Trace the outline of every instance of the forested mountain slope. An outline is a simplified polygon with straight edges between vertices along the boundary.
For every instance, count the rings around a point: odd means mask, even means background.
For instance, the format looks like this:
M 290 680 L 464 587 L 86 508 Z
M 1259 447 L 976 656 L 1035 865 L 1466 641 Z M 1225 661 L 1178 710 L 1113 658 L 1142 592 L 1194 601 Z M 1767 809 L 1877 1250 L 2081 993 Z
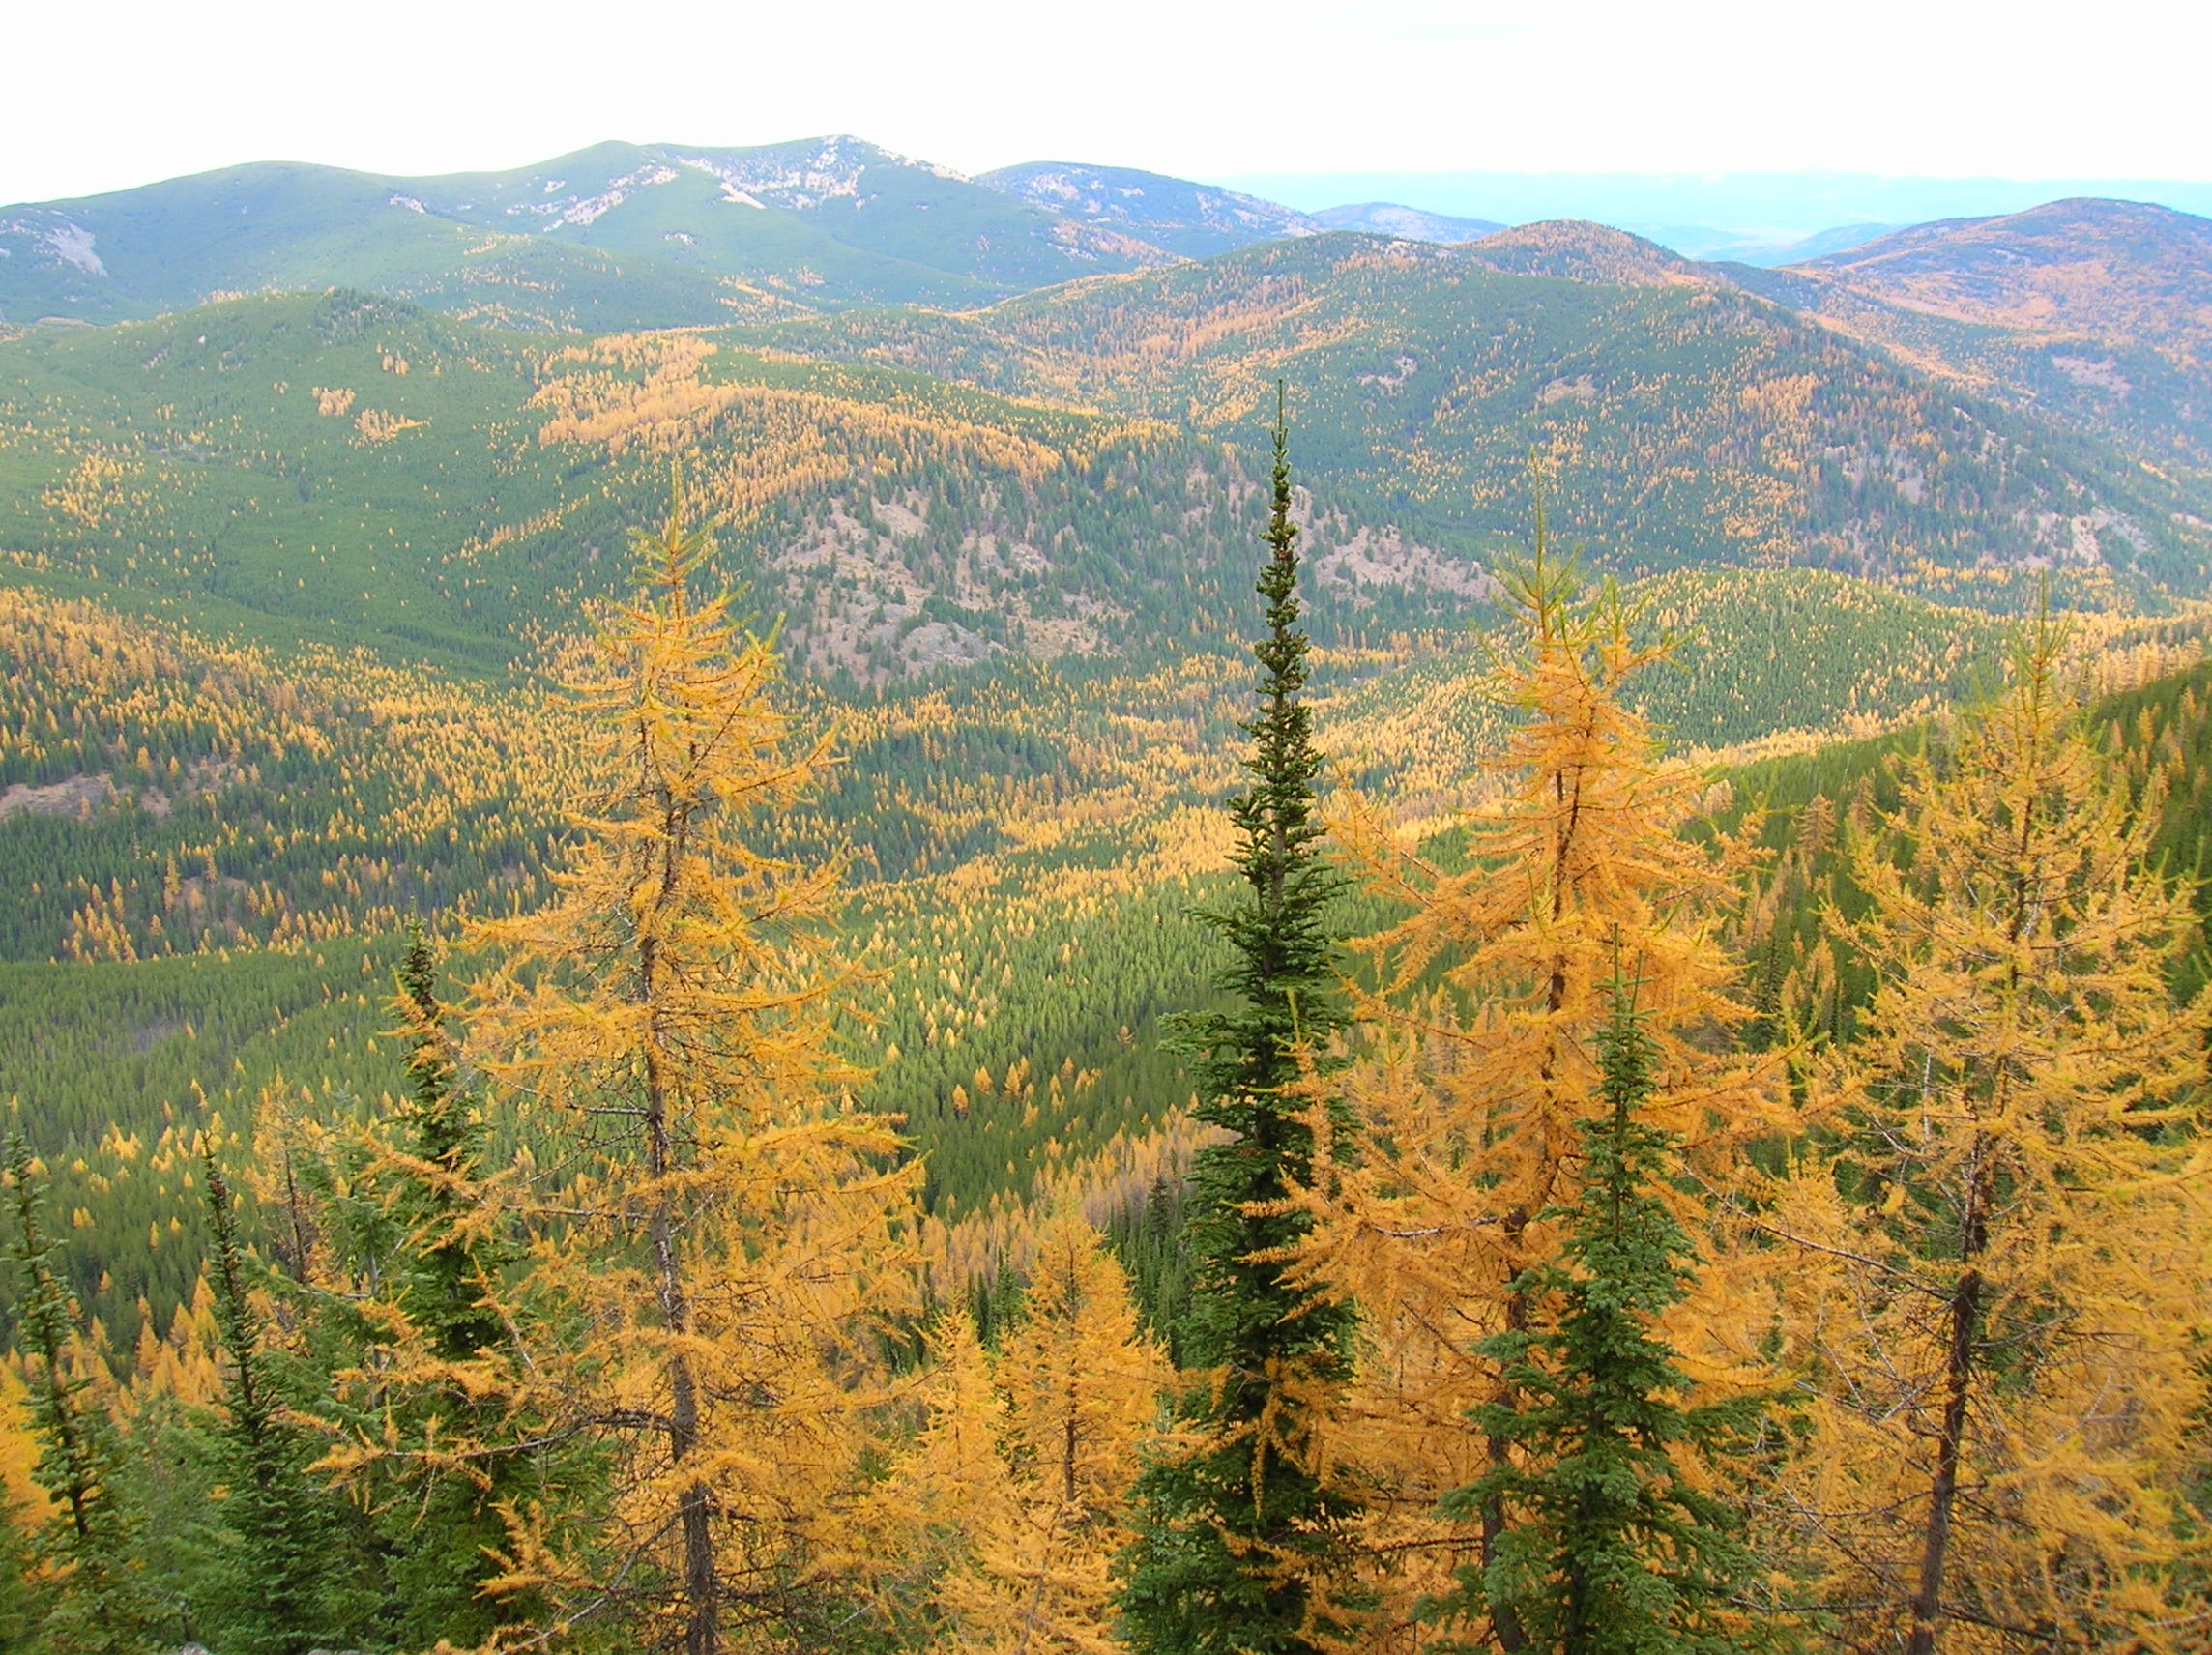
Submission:
M 669 459 L 684 455 L 693 492 L 729 526 L 730 573 L 787 621 L 785 646 L 800 670 L 867 683 L 1011 655 L 1148 657 L 1219 644 L 1224 598 L 1239 584 L 1244 464 L 1216 439 L 1137 418 L 1025 403 L 900 371 L 800 360 L 682 334 L 556 344 L 470 327 L 393 301 L 343 294 L 242 300 L 117 330 L 42 330 L 0 345 L 0 547 L 27 575 L 265 637 L 372 647 L 499 666 L 618 579 L 626 527 L 665 495 Z M 1384 629 L 1454 621 L 1481 581 L 1465 560 L 1402 546 L 1366 564 L 1360 602 L 1331 624 Z M 1353 557 L 1382 537 L 1381 526 L 1344 519 L 1320 543 Z
M 515 171 L 404 179 L 291 163 L 257 163 L 90 198 L 0 208 L 0 320 L 110 321 L 190 307 L 225 293 L 355 286 L 504 325 L 597 330 L 707 324 L 732 315 L 878 301 L 971 305 L 1086 273 L 1165 262 L 1174 255 L 1125 231 L 1059 213 L 852 137 L 829 137 L 742 149 L 608 143 Z
M 1250 441 L 1270 380 L 1291 380 L 1308 478 L 1320 498 L 1424 540 L 1477 552 L 1497 545 L 1526 519 L 1528 457 L 1539 452 L 1556 475 L 1562 531 L 1602 566 L 1637 573 L 1674 566 L 1811 564 L 1939 590 L 1987 568 L 2055 564 L 2132 590 L 2201 591 L 2212 542 L 2204 489 L 2189 479 L 2152 474 L 2098 438 L 2012 409 L 1735 287 L 1671 254 L 1600 227 L 1535 226 L 1450 249 L 1342 234 L 1248 249 L 1194 265 L 1076 283 L 964 316 L 871 311 L 743 331 L 779 348 L 898 365 L 1014 394 L 1080 400 Z
M 1679 746 L 1714 753 L 1807 746 L 1928 715 L 1992 681 L 2015 612 L 2044 586 L 2099 610 L 2088 644 L 2139 675 L 2196 649 L 2212 553 L 2212 488 L 2185 457 L 2196 413 L 2182 305 L 2194 266 L 2122 236 L 2101 269 L 2142 301 L 2086 345 L 1959 276 L 2005 228 L 1957 228 L 1769 277 L 1698 265 L 1602 225 L 1535 224 L 1451 247 L 1313 228 L 1151 175 L 1038 166 L 975 183 L 843 139 L 744 152 L 606 146 L 519 173 L 408 182 L 260 167 L 1 219 L 0 308 L 147 319 L 0 329 L 0 1041 L 65 1206 L 107 1236 L 78 1266 L 114 1326 L 185 1292 L 198 1208 L 175 1172 L 195 1085 L 236 1123 L 278 1087 L 335 1117 L 396 1083 L 379 1030 L 397 926 L 536 899 L 579 781 L 548 688 L 595 607 L 626 582 L 629 531 L 665 511 L 673 462 L 793 672 L 785 703 L 844 754 L 818 799 L 778 822 L 770 850 L 856 850 L 848 940 L 884 975 L 851 1040 L 929 1165 L 929 1211 L 1006 1223 L 1050 1176 L 1173 1177 L 1156 1138 L 1189 1091 L 1158 1021 L 1205 1000 L 1214 956 L 1186 905 L 1216 882 L 1244 694 L 1259 439 L 1277 379 L 1290 388 L 1322 745 L 1342 772 L 1422 825 L 1482 798 L 1470 765 L 1506 725 L 1490 678 L 1495 566 L 1524 544 L 1536 459 L 1556 530 L 1683 647 L 1639 694 Z M 1744 941 L 1772 1001 L 1816 969 L 1772 915 L 1803 902 L 1773 886 Z M 2193 753 L 2186 696 L 2128 742 Z M 202 299 L 215 287 L 323 287 L 345 289 Z M 2058 288 L 2087 278 L 2052 251 Z
M 1910 309 L 2040 334 L 2153 347 L 2183 363 L 2203 363 L 2212 349 L 2212 319 L 2205 316 L 2204 292 L 2212 277 L 2212 220 L 2146 203 L 2077 198 L 1997 218 L 1943 221 L 1911 227 L 1805 264 L 1804 273 Z
M 2203 392 L 2203 369 L 2212 341 L 2212 220 L 2142 203 L 2089 199 L 2055 202 L 2007 217 L 1921 224 L 1790 269 L 1766 272 L 1728 267 L 1739 284 L 2025 409 L 2110 436 L 2156 465 L 2186 467 L 2199 479 L 2212 462 L 2212 400 Z
M 215 644 L 174 627 L 17 592 L 0 614 L 0 869 L 13 892 L 0 944 L 0 1036 L 6 1075 L 71 1206 L 127 1217 L 83 1281 L 123 1323 L 141 1289 L 163 1306 L 184 1287 L 144 1226 L 199 1223 L 187 1191 L 130 1157 L 189 1123 L 194 1085 L 235 1123 L 279 1084 L 339 1113 L 398 1084 L 379 1033 L 401 920 L 420 913 L 438 925 L 543 899 L 565 803 L 578 795 L 574 728 L 540 679 L 480 680 L 392 666 L 366 653 Z M 856 853 L 845 930 L 858 956 L 887 973 L 858 1000 L 852 1049 L 876 1070 L 865 1096 L 901 1114 L 929 1162 L 932 1211 L 1011 1213 L 1038 1183 L 1149 1138 L 1188 1096 L 1179 1059 L 1160 1048 L 1161 1017 L 1205 1001 L 1216 954 L 1186 907 L 1218 883 L 1245 667 L 1206 652 L 1143 674 L 1033 666 L 852 701 L 794 682 L 791 705 L 811 728 L 836 724 L 842 762 L 816 801 L 778 820 L 762 849 L 815 857 L 846 845 Z M 1892 724 L 1994 679 L 2003 626 L 1830 575 L 1780 572 L 1666 576 L 1630 595 L 1655 627 L 1685 633 L 1680 666 L 1652 676 L 1651 708 L 1688 740 L 1747 742 L 1775 729 L 1773 708 L 1804 725 L 1789 741 Z M 1384 650 L 1338 651 L 1324 659 L 1318 739 L 1342 771 L 1413 820 L 1435 823 L 1485 797 L 1470 768 L 1504 733 L 1482 641 L 1407 668 Z M 2201 644 L 2190 624 L 2112 624 L 2092 643 L 2112 670 L 2139 674 Z

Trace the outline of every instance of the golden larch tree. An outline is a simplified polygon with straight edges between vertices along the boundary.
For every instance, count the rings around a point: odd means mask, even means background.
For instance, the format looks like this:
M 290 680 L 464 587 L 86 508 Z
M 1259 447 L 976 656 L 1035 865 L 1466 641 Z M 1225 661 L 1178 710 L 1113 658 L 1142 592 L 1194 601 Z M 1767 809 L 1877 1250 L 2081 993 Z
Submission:
M 571 841 L 554 898 L 541 912 L 479 926 L 474 941 L 503 960 L 475 989 L 474 1057 L 509 1101 L 540 1163 L 529 1221 L 539 1288 L 564 1299 L 573 1331 L 559 1384 L 616 1463 L 612 1506 L 590 1547 L 524 1532 L 501 1590 L 533 1585 L 576 1616 L 632 1617 L 639 1646 L 680 1645 L 693 1655 L 780 1637 L 838 1558 L 847 1538 L 840 1503 L 862 1447 L 877 1314 L 907 1304 L 912 1282 L 903 1248 L 912 1179 L 889 1167 L 898 1145 L 888 1123 L 852 1108 L 853 1070 L 837 1054 L 831 1020 L 850 974 L 838 967 L 829 925 L 840 871 L 764 851 L 775 815 L 803 798 L 829 756 L 824 741 L 797 748 L 775 698 L 777 654 L 732 617 L 730 596 L 695 597 L 711 542 L 686 523 L 681 478 L 666 526 L 636 537 L 641 589 L 599 627 L 593 666 L 570 686 L 594 731 L 597 795 L 570 813 Z
M 1593 1055 L 1616 973 L 1636 977 L 1657 1079 L 1642 1114 L 1679 1142 L 1684 1166 L 1718 1179 L 1737 1176 L 1746 1142 L 1784 1123 L 1771 1065 L 1714 1053 L 1746 1012 L 1730 994 L 1733 972 L 1711 921 L 1733 898 L 1737 845 L 1695 846 L 1676 831 L 1697 814 L 1704 783 L 1692 771 L 1663 763 L 1656 733 L 1626 698 L 1633 679 L 1664 654 L 1664 643 L 1644 641 L 1612 589 L 1578 597 L 1572 568 L 1548 561 L 1540 516 L 1535 560 L 1508 579 L 1520 649 L 1499 663 L 1499 694 L 1521 717 L 1503 749 L 1485 763 L 1493 796 L 1466 820 L 1465 857 L 1449 866 L 1406 846 L 1378 805 L 1354 798 L 1337 827 L 1372 891 L 1411 911 L 1405 920 L 1366 942 L 1381 985 L 1359 1002 L 1364 1038 L 1340 1082 L 1360 1128 L 1355 1164 L 1322 1157 L 1311 1202 L 1317 1232 L 1298 1270 L 1360 1304 L 1368 1344 L 1343 1433 L 1368 1466 L 1378 1491 L 1369 1543 L 1396 1571 L 1370 1640 L 1422 1636 L 1401 1618 L 1411 1602 L 1449 1591 L 1452 1570 L 1493 1557 L 1505 1516 L 1494 1501 L 1466 1523 L 1442 1520 L 1436 1504 L 1511 1452 L 1470 1422 L 1470 1409 L 1513 1402 L 1499 1364 L 1477 1350 L 1493 1334 L 1535 1332 L 1553 1310 L 1514 1286 L 1532 1265 L 1556 1258 L 1563 1238 L 1557 1213 L 1579 1187 L 1582 1125 L 1599 1111 L 1602 1077 Z M 1699 1360 L 1721 1348 L 1689 1330 L 1729 1318 L 1703 1295 L 1669 1320 L 1689 1371 L 1716 1384 L 1731 1377 Z M 1524 1646 L 1519 1629 L 1501 1612 L 1471 1631 L 1508 1652 Z
M 1902 803 L 1857 839 L 1850 872 L 1872 906 L 1844 931 L 1878 977 L 1862 1034 L 1836 1064 L 1848 1108 L 1833 1152 L 1806 1163 L 1774 1210 L 1773 1227 L 1805 1246 L 1792 1267 L 1797 1362 L 1818 1398 L 1815 1432 L 1786 1497 L 1858 1646 L 1957 1652 L 2024 1648 L 2170 1651 L 2207 1647 L 2212 1617 L 2175 1595 L 2191 1524 L 2181 1493 L 2203 1396 L 2211 1208 L 2197 1129 L 2212 997 L 2176 1005 L 2170 975 L 2196 934 L 2186 891 L 2147 865 L 2158 806 L 2105 772 L 2085 733 L 2082 702 L 2061 674 L 2064 635 L 2046 614 L 2024 640 L 2003 697 L 1958 719 L 1949 740 L 1904 766 Z
M 1129 1538 L 1125 1502 L 1148 1444 L 1154 1437 L 1171 1374 L 1164 1350 L 1142 1326 L 1123 1270 L 1071 1199 L 1063 1199 L 1040 1228 L 1019 1320 L 995 1355 L 983 1350 L 962 1312 L 940 1326 L 926 1428 L 887 1486 L 882 1524 L 888 1548 L 917 1553 L 933 1576 L 928 1590 L 932 1647 L 1026 1655 L 1105 1655 L 1121 1646 L 1113 1639 L 1114 1560 Z

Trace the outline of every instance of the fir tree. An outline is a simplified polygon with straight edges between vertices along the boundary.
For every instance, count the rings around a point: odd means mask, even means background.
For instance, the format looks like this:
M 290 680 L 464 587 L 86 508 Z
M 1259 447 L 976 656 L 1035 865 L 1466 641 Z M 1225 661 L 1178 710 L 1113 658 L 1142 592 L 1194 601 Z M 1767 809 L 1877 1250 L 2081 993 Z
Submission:
M 58 1508 L 30 1548 L 49 1601 L 29 1606 L 38 1626 L 38 1647 L 61 1655 L 151 1648 L 155 1640 L 153 1607 L 134 1555 L 133 1522 L 119 1490 L 122 1451 L 110 1415 L 85 1374 L 76 1349 L 76 1309 L 55 1267 L 56 1245 L 44 1234 L 42 1171 L 18 1129 L 7 1142 L 7 1166 L 15 1232 L 10 1251 L 18 1280 L 17 1335 L 30 1382 L 32 1422 L 42 1449 L 32 1475 Z
M 459 1363 L 506 1342 L 508 1329 L 492 1298 L 492 1289 L 509 1252 L 471 1227 L 473 1186 L 480 1173 L 484 1127 L 456 1073 L 452 1044 L 444 1027 L 446 1011 L 436 993 L 435 967 L 428 942 L 419 924 L 413 928 L 398 975 L 400 1010 L 408 1018 L 410 1103 L 405 1118 L 411 1154 L 422 1170 L 398 1202 L 400 1215 L 419 1241 L 406 1260 L 399 1303 L 437 1358 Z
M 377 1270 L 357 1272 L 375 1285 L 358 1311 L 337 1310 L 353 1358 L 335 1389 L 357 1442 L 329 1456 L 329 1464 L 374 1505 L 387 1546 L 391 1626 L 409 1648 L 445 1640 L 474 1646 L 540 1608 L 524 1597 L 486 1594 L 509 1536 L 506 1507 L 559 1498 L 546 1484 L 566 1468 L 545 1452 L 525 1449 L 544 1413 L 520 1375 L 502 1285 L 517 1251 L 502 1238 L 482 1170 L 485 1124 L 458 1071 L 428 940 L 415 926 L 398 973 L 397 1008 L 405 1021 L 409 1091 L 395 1143 L 377 1135 L 358 1185 L 383 1197 L 355 1245 L 360 1253 L 383 1252 Z
M 1137 1486 L 1140 1531 L 1124 1561 L 1124 1634 L 1140 1650 L 1272 1652 L 1312 1650 L 1331 1545 L 1331 1524 L 1348 1509 L 1345 1495 L 1328 1487 L 1309 1430 L 1313 1406 L 1345 1376 L 1353 1308 L 1284 1281 L 1284 1263 L 1311 1228 L 1290 1198 L 1312 1178 L 1313 1132 L 1300 1090 L 1318 1052 L 1346 1022 L 1325 912 L 1343 882 L 1321 858 L 1322 825 L 1313 785 L 1321 767 L 1304 698 L 1309 642 L 1299 624 L 1298 566 L 1282 389 L 1278 386 L 1268 547 L 1257 588 L 1266 604 L 1258 715 L 1241 726 L 1252 739 L 1248 788 L 1230 802 L 1237 844 L 1232 859 L 1246 886 L 1235 906 L 1204 915 L 1236 950 L 1223 985 L 1237 1001 L 1232 1010 L 1183 1019 L 1180 1043 L 1198 1057 L 1199 1118 L 1226 1134 L 1197 1153 L 1185 1239 L 1192 1261 L 1188 1298 L 1175 1328 L 1179 1362 L 1204 1375 L 1179 1408 L 1198 1444 L 1150 1465 Z
M 210 1142 L 203 1160 L 211 1229 L 209 1271 L 220 1339 L 230 1357 L 224 1387 L 224 1421 L 218 1452 L 225 1491 L 220 1506 L 222 1554 L 214 1572 L 211 1610 L 219 1645 L 228 1655 L 305 1655 L 309 1649 L 340 1647 L 349 1641 L 341 1601 L 343 1545 L 326 1493 L 306 1475 L 306 1466 L 315 1456 L 311 1445 L 289 1421 L 263 1346 L 265 1323 L 252 1296 L 247 1254 L 238 1233 L 235 1203 Z
M 1685 1476 L 1684 1458 L 1710 1461 L 1755 1433 L 1762 1404 L 1757 1396 L 1692 1408 L 1680 1400 L 1690 1383 L 1655 1324 L 1663 1312 L 1684 1298 L 1695 1249 L 1660 1193 L 1674 1165 L 1675 1137 L 1641 1117 L 1654 1090 L 1660 1050 L 1643 1028 L 1629 987 L 1615 979 L 1613 1016 L 1598 1035 L 1601 1113 L 1580 1124 L 1586 1167 L 1573 1203 L 1548 1215 L 1571 1227 L 1558 1258 L 1530 1268 L 1515 1286 L 1528 1299 L 1557 1303 L 1557 1321 L 1542 1333 L 1508 1331 L 1485 1341 L 1481 1352 L 1499 1363 L 1513 1403 L 1491 1402 L 1475 1409 L 1481 1431 L 1508 1451 L 1481 1478 L 1444 1497 L 1445 1510 L 1468 1519 L 1501 1512 L 1505 1528 L 1485 1563 L 1462 1570 L 1462 1598 L 1450 1611 L 1519 1627 L 1527 1649 L 1561 1655 L 1731 1655 L 1772 1641 L 1731 1604 L 1760 1578 L 1737 1513 Z

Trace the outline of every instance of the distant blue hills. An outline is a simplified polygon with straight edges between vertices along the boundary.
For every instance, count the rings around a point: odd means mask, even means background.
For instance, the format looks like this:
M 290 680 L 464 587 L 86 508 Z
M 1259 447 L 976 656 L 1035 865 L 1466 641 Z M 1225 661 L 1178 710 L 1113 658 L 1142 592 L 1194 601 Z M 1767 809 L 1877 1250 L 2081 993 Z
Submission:
M 2099 197 L 2150 203 L 2199 216 L 2212 216 L 2212 182 L 2132 179 L 1916 178 L 1824 172 L 1750 172 L 1718 174 L 1536 173 L 1463 171 L 1249 175 L 1220 180 L 1224 186 L 1317 215 L 1336 203 L 1354 200 L 1389 201 L 1435 214 L 1511 223 L 1565 218 L 1587 219 L 1628 230 L 1690 257 L 1774 266 L 1841 251 L 1897 227 L 1934 220 L 2006 215 L 2058 199 Z

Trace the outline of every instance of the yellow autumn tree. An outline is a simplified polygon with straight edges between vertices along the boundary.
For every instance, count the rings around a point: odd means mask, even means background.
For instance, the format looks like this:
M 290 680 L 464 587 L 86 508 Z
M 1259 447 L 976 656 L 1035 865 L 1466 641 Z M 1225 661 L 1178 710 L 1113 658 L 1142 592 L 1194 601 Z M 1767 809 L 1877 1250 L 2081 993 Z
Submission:
M 1123 1270 L 1072 1201 L 1064 1201 L 1040 1233 L 1019 1324 L 1007 1337 L 994 1371 L 1008 1408 L 1004 1442 L 1016 1496 L 1007 1522 L 984 1549 L 989 1611 L 964 1617 L 973 1628 L 989 1627 L 987 1647 L 1029 1652 L 1098 1652 L 1111 1649 L 1112 1561 L 1129 1536 L 1122 1508 L 1170 1376 L 1164 1352 L 1141 1325 Z
M 1583 1124 L 1601 1108 L 1596 1042 L 1616 973 L 1637 979 L 1657 1079 L 1643 1114 L 1680 1142 L 1684 1166 L 1720 1180 L 1737 1176 L 1743 1145 L 1785 1120 L 1770 1064 L 1728 1056 L 1725 1035 L 1747 1014 L 1730 993 L 1734 973 L 1710 919 L 1733 899 L 1737 846 L 1697 847 L 1676 832 L 1699 810 L 1702 778 L 1663 762 L 1656 734 L 1626 698 L 1633 679 L 1664 654 L 1664 644 L 1642 641 L 1615 593 L 1577 596 L 1572 568 L 1549 561 L 1540 517 L 1535 559 L 1507 581 L 1521 648 L 1499 663 L 1498 695 L 1521 716 L 1503 750 L 1485 762 L 1493 798 L 1465 821 L 1464 856 L 1446 864 L 1403 843 L 1377 803 L 1354 798 L 1336 827 L 1372 891 L 1410 911 L 1403 921 L 1364 943 L 1381 985 L 1358 1003 L 1364 1038 L 1337 1085 L 1358 1125 L 1357 1159 L 1320 1158 L 1310 1203 L 1316 1235 L 1295 1267 L 1302 1279 L 1355 1299 L 1367 1329 L 1367 1349 L 1341 1431 L 1374 1482 L 1368 1544 L 1391 1571 L 1367 1645 L 1422 1641 L 1407 1606 L 1450 1591 L 1454 1572 L 1491 1560 L 1505 1515 L 1492 1503 L 1459 1523 L 1438 1515 L 1437 1502 L 1509 1454 L 1470 1421 L 1471 1408 L 1514 1401 L 1499 1365 L 1477 1349 L 1491 1335 L 1540 1329 L 1553 1309 L 1514 1286 L 1533 1264 L 1556 1258 L 1563 1236 L 1556 1213 L 1579 1187 Z M 1723 1348 L 1699 1330 L 1737 1316 L 1723 1294 L 1705 1292 L 1669 1322 L 1690 1372 L 1715 1383 L 1730 1377 L 1699 1361 Z M 1500 1615 L 1435 1635 L 1514 1650 L 1521 1637 Z
M 636 537 L 640 586 L 599 627 L 592 668 L 570 687 L 594 733 L 596 795 L 570 812 L 571 844 L 547 908 L 479 927 L 473 941 L 503 960 L 476 988 L 472 1053 L 515 1116 L 539 1167 L 528 1212 L 536 1289 L 571 1329 L 552 1389 L 571 1399 L 570 1428 L 599 1440 L 614 1472 L 606 1516 L 582 1541 L 525 1521 L 508 1572 L 490 1590 L 535 1589 L 558 1606 L 553 1623 L 623 1624 L 630 1647 L 682 1647 L 691 1655 L 775 1641 L 821 1596 L 851 1537 L 841 1513 L 863 1446 L 875 1362 L 874 1317 L 908 1303 L 910 1177 L 888 1168 L 897 1145 L 888 1123 L 852 1108 L 853 1070 L 837 1056 L 830 1022 L 844 985 L 829 925 L 840 869 L 774 857 L 758 847 L 774 815 L 803 797 L 828 756 L 823 742 L 792 749 L 771 644 L 740 626 L 728 595 L 695 596 L 712 545 L 686 519 L 680 475 L 666 526 Z
M 926 1332 L 927 1365 L 915 1390 L 921 1424 L 905 1454 L 859 1511 L 873 1565 L 867 1580 L 880 1621 L 899 1647 L 924 1647 L 956 1642 L 967 1629 L 946 1597 L 966 1595 L 952 1582 L 980 1575 L 985 1543 L 1009 1524 L 1016 1495 L 1004 1450 L 1005 1405 L 992 1375 L 993 1362 L 966 1307 L 942 1311 Z
M 995 1356 L 983 1350 L 963 1312 L 948 1317 L 936 1335 L 938 1363 L 928 1387 L 928 1421 L 910 1455 L 889 1481 L 879 1521 L 887 1545 L 919 1561 L 917 1577 L 927 1575 L 928 1640 L 934 1648 L 1044 1655 L 1106 1655 L 1113 1650 L 1113 1562 L 1130 1535 L 1123 1508 L 1146 1444 L 1157 1427 L 1170 1371 L 1164 1351 L 1142 1326 L 1123 1271 L 1072 1200 L 1063 1199 L 1041 1227 L 1018 1322 Z
M 1920 1655 L 2029 1648 L 2175 1652 L 2212 1647 L 2212 1614 L 2177 1591 L 2200 1547 L 2180 1495 L 2206 1395 L 2199 1346 L 2211 1310 L 2212 1194 L 2197 1134 L 2212 996 L 2176 1006 L 2170 973 L 2195 938 L 2187 892 L 2147 865 L 2158 804 L 2105 773 L 2085 732 L 2082 702 L 2060 676 L 2063 631 L 2045 615 L 2025 639 L 2002 699 L 1957 721 L 1950 740 L 1904 767 L 1902 802 L 1857 840 L 1850 869 L 1872 907 L 1842 930 L 1877 974 L 1862 1035 L 1837 1064 L 1850 1110 L 1833 1153 L 1804 1167 L 1774 1209 L 1772 1228 L 1802 1245 L 1790 1266 L 1794 1335 L 1818 1427 L 1784 1496 L 1852 1644 Z

